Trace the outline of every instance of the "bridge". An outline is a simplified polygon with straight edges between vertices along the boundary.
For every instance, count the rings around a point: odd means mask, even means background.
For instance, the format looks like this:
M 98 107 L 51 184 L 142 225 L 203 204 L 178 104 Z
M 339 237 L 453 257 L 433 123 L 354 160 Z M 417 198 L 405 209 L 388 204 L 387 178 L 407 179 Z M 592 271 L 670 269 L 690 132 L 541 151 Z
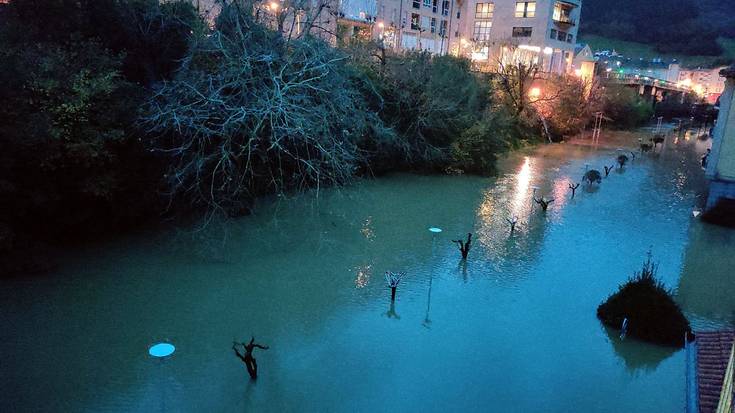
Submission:
M 691 88 L 682 84 L 652 77 L 635 74 L 612 72 L 608 72 L 602 79 L 604 84 L 615 84 L 638 88 L 639 94 L 649 100 L 653 101 L 654 103 L 663 100 L 666 96 L 675 95 L 683 102 L 686 95 L 694 92 Z

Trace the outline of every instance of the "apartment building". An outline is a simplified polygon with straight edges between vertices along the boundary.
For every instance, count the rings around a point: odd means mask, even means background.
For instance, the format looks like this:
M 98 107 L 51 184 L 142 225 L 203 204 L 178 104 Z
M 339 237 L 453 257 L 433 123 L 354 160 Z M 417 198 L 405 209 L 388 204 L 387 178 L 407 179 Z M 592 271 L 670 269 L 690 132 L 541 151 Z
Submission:
M 500 63 L 522 62 L 539 65 L 543 71 L 561 73 L 571 70 L 577 36 L 579 18 L 581 11 L 581 0 L 537 0 L 533 1 L 497 0 L 375 0 L 373 37 L 383 39 L 387 47 L 403 50 L 414 49 L 440 54 L 450 54 L 470 57 L 478 67 L 493 70 Z M 359 0 L 364 10 L 372 9 L 364 4 L 365 0 Z
M 537 0 L 533 1 L 499 0 L 469 0 L 466 7 L 467 20 L 461 22 L 461 32 L 463 36 L 460 43 L 459 54 L 468 55 L 478 64 L 492 68 L 498 65 L 519 62 L 538 65 L 544 72 L 563 73 L 571 70 L 578 30 L 581 11 L 581 0 Z
M 398 50 L 423 50 L 438 54 L 448 54 L 451 43 L 458 43 L 458 22 L 462 16 L 462 3 L 457 0 L 376 0 L 376 20 L 373 32 L 374 36 L 381 39 L 385 42 L 386 47 Z
M 719 67 L 714 69 L 681 69 L 678 74 L 678 82 L 682 84 L 690 87 L 698 94 L 706 99 L 710 103 L 715 103 L 723 92 L 725 87 L 725 78 L 720 74 L 728 67 Z

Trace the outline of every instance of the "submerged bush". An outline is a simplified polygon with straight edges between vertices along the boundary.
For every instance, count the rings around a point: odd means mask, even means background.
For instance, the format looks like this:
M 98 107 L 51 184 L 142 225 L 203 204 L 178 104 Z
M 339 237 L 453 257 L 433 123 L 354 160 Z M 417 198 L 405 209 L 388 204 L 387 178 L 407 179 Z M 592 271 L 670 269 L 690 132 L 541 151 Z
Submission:
M 612 295 L 597 308 L 597 316 L 605 324 L 614 328 L 621 328 L 624 319 L 628 318 L 628 335 L 643 340 L 662 345 L 677 347 L 683 346 L 685 334 L 691 333 L 690 324 L 673 298 L 672 294 L 656 277 L 658 265 L 653 263 L 650 253 L 640 272 L 636 272 L 633 277 L 619 287 L 619 291 Z

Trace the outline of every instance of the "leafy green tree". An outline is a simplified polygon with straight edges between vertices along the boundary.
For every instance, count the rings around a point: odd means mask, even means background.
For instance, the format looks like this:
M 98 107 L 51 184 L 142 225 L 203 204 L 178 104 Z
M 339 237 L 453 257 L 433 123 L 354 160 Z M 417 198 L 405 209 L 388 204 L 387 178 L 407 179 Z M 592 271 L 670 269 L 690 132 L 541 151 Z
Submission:
M 652 104 L 643 99 L 634 89 L 623 86 L 607 86 L 604 91 L 603 104 L 605 115 L 613 120 L 610 126 L 620 129 L 629 129 L 641 125 L 650 120 L 654 113 Z

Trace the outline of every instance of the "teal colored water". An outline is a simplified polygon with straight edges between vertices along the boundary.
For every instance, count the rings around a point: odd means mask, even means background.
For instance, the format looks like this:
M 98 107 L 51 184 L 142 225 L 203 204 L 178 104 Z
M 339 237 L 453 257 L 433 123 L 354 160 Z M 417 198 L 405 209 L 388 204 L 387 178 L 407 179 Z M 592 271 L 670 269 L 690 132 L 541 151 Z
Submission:
M 65 254 L 56 273 L 47 276 L 1 281 L 0 302 L 0 411 L 96 412 L 477 411 L 510 412 L 681 412 L 685 402 L 685 353 L 620 339 L 596 320 L 595 307 L 641 265 L 649 248 L 660 263 L 659 274 L 699 329 L 730 325 L 734 312 L 735 232 L 703 224 L 692 217 L 692 209 L 700 203 L 704 182 L 698 159 L 708 143 L 685 141 L 669 144 L 661 155 L 640 156 L 621 170 L 614 170 L 597 189 L 580 188 L 572 201 L 567 182 L 579 180 L 587 165 L 600 170 L 618 154 L 616 150 L 567 145 L 548 146 L 515 155 L 503 163 L 498 178 L 396 175 L 292 198 L 263 202 L 254 216 L 192 235 L 185 232 L 146 233 Z M 247 342 L 252 334 L 270 350 L 255 350 L 261 377 L 253 383 L 231 349 L 233 339 Z M 393 307 L 383 275 L 386 270 L 406 272 Z M 465 265 L 460 262 L 458 249 L 450 240 L 473 232 L 476 240 Z M 177 347 L 171 358 L 159 360 L 147 355 L 150 344 L 168 340 Z M 546 215 L 531 201 L 534 186 L 538 195 L 556 198 Z M 513 235 L 505 219 L 516 214 L 520 221 Z M 431 235 L 429 227 L 442 227 L 442 234 Z

